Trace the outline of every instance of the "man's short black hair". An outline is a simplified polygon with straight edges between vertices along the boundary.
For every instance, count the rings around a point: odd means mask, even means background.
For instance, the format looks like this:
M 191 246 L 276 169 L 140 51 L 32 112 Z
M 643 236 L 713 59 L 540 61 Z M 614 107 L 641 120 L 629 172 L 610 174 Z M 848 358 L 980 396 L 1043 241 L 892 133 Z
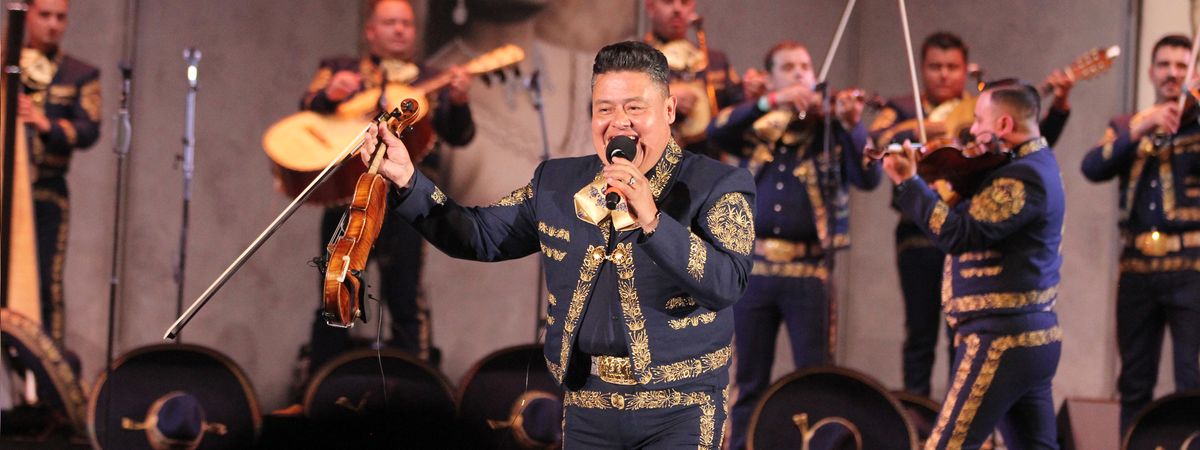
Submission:
M 1152 65 L 1157 55 L 1158 50 L 1163 47 L 1179 47 L 1190 51 L 1192 43 L 1188 37 L 1180 34 L 1169 34 L 1159 39 L 1155 44 L 1152 50 Z
M 968 48 L 964 42 L 958 35 L 945 31 L 938 31 L 926 37 L 921 48 L 921 61 L 924 62 L 927 56 L 928 50 L 932 48 L 937 48 L 943 50 L 949 50 L 956 49 L 960 50 L 963 56 L 964 64 L 969 58 L 969 53 Z
M 764 67 L 769 74 L 773 69 L 774 65 L 774 61 L 773 59 L 776 53 L 786 50 L 797 49 L 803 49 L 807 51 L 806 46 L 794 40 L 784 40 L 777 43 L 768 50 L 764 58 Z
M 592 83 L 594 88 L 596 77 L 605 73 L 626 71 L 643 73 L 647 75 L 656 86 L 660 87 L 665 94 L 669 93 L 669 69 L 666 57 L 663 53 L 648 44 L 637 41 L 623 41 L 605 46 L 596 55 L 593 66 Z
M 1003 105 L 1013 112 L 1018 120 L 1037 122 L 1040 116 L 1040 95 L 1037 88 L 1028 83 L 1018 79 L 1011 78 L 988 82 L 983 88 L 982 92 L 989 92 L 993 103 Z

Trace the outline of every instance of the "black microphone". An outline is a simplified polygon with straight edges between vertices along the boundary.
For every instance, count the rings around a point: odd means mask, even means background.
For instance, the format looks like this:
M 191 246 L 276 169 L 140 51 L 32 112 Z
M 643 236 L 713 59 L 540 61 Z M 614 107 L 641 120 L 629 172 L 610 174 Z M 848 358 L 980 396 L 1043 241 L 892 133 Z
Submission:
M 615 158 L 621 158 L 630 161 L 636 157 L 637 151 L 637 141 L 635 137 L 624 135 L 613 137 L 613 139 L 608 143 L 606 150 L 606 155 L 609 163 L 611 164 Z M 605 195 L 606 207 L 610 210 L 615 210 L 621 198 L 620 194 L 614 190 L 610 189 Z

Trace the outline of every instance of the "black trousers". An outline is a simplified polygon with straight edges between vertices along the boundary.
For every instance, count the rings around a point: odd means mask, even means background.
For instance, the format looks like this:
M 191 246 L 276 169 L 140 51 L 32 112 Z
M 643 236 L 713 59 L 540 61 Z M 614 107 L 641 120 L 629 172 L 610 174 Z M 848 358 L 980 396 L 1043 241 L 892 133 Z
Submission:
M 42 178 L 33 184 L 34 209 L 37 246 L 37 261 L 39 275 L 42 322 L 47 333 L 57 344 L 62 345 L 65 333 L 65 307 L 63 289 L 63 276 L 68 235 L 69 204 L 67 185 L 64 176 Z
M 379 280 L 366 280 L 368 285 L 379 284 L 381 296 L 379 300 L 385 303 L 391 317 L 389 346 L 409 352 L 415 356 L 428 357 L 430 331 L 428 321 L 428 310 L 418 302 L 419 277 L 422 265 L 422 236 L 407 223 L 399 220 L 385 220 L 370 257 L 377 265 L 381 275 Z M 327 325 L 321 316 L 322 308 L 319 300 L 312 327 L 310 372 L 314 372 L 326 362 L 349 347 L 349 330 Z M 323 217 L 321 230 L 320 251 L 324 254 L 326 246 L 345 212 L 345 208 L 327 208 Z M 377 304 L 368 300 L 362 305 L 371 321 L 383 319 L 377 316 Z
M 830 364 L 827 280 L 822 258 L 806 258 L 787 263 L 771 263 L 755 259 L 755 272 L 762 273 L 766 267 L 782 268 L 774 271 L 778 275 L 750 275 L 745 295 L 733 306 L 735 317 L 735 352 L 737 395 L 732 408 L 731 449 L 743 449 L 747 443 L 751 416 L 760 399 L 770 385 L 770 376 L 774 360 L 776 342 L 780 325 L 785 325 L 790 341 L 794 366 L 796 370 Z
M 708 377 L 711 381 L 694 382 L 682 387 L 665 390 L 647 390 L 639 386 L 627 386 L 608 383 L 590 375 L 581 389 L 565 391 L 563 449 L 721 449 L 725 416 L 727 376 L 723 370 L 720 376 Z
M 940 329 L 944 329 L 947 336 L 947 361 L 953 360 L 954 350 L 950 331 L 941 318 L 941 293 L 943 269 L 945 254 L 935 247 L 915 225 L 902 223 L 896 229 L 897 264 L 905 308 L 905 338 L 902 349 L 902 364 L 904 389 L 911 393 L 928 397 L 931 393 L 931 376 L 936 357 L 936 346 Z
M 1192 271 L 1176 271 L 1145 274 L 1122 272 L 1119 279 L 1117 305 L 1117 337 L 1121 363 L 1118 385 L 1121 402 L 1121 427 L 1123 432 L 1131 425 L 1138 412 L 1153 400 L 1153 392 L 1158 376 L 1164 329 L 1170 327 L 1176 392 L 1200 388 L 1200 371 L 1198 367 L 1200 355 L 1200 273 Z

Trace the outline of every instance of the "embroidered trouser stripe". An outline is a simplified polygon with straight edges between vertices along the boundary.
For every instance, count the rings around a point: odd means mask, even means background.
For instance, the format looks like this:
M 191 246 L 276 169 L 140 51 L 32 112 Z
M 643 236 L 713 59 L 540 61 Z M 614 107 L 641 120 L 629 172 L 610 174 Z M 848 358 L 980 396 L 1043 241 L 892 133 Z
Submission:
M 974 425 L 990 430 L 995 427 L 996 423 L 974 423 L 981 406 L 988 397 L 1005 352 L 1012 349 L 1039 347 L 1061 341 L 1062 333 L 1058 326 L 1046 329 L 1002 336 L 982 336 L 978 334 L 970 334 L 963 337 L 961 342 L 962 356 L 951 387 L 930 438 L 926 443 L 926 449 L 958 449 L 962 447 Z M 1002 380 L 1005 385 L 1004 395 L 1023 396 L 1025 391 L 1035 389 L 1038 380 L 1021 377 L 1025 371 L 1016 368 L 1019 377 Z M 1055 351 L 1047 355 L 1054 361 L 1047 361 L 1051 368 L 1040 368 L 1036 370 L 1049 370 L 1051 377 L 1059 354 Z M 1014 398 L 1012 402 L 994 402 L 994 404 L 1010 405 L 1019 399 Z M 986 353 L 979 352 L 986 340 Z M 1040 439 L 1041 437 L 1022 436 L 1022 438 Z M 968 389 L 967 380 L 973 380 Z M 970 391 L 963 392 L 964 387 Z

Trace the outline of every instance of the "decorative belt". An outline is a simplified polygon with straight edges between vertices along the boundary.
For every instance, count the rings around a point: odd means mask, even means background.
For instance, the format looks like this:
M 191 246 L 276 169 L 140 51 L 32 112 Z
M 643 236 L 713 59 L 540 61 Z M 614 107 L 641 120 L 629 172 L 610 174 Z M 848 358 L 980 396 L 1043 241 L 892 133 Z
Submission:
M 633 375 L 630 358 L 626 357 L 606 356 L 602 355 L 600 356 L 591 356 L 591 374 L 598 376 L 601 380 L 611 384 L 624 385 L 636 385 L 638 384 Z
M 1155 231 L 1139 233 L 1135 236 L 1126 233 L 1122 235 L 1126 246 L 1132 246 L 1146 256 L 1163 256 L 1189 248 L 1200 248 L 1200 231 L 1191 231 L 1178 234 L 1172 234 Z
M 762 257 L 769 262 L 789 262 L 793 261 L 797 258 L 812 257 L 817 257 L 823 255 L 823 251 L 819 242 L 798 242 L 772 238 L 763 238 L 755 240 L 755 254 Z

